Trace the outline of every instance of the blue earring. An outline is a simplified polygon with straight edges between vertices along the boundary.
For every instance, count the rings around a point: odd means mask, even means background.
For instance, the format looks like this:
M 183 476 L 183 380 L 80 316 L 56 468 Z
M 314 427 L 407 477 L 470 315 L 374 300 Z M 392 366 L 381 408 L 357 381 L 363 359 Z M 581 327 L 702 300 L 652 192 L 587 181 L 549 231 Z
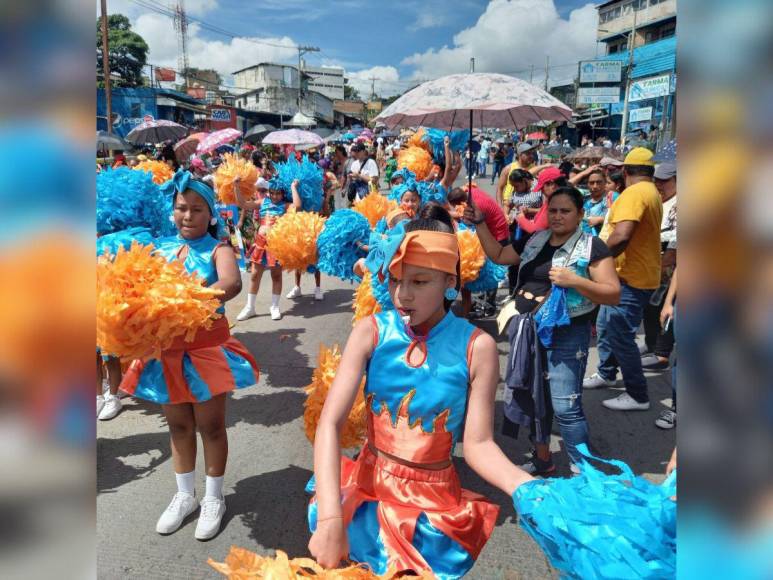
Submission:
M 445 289 L 444 296 L 445 298 L 450 301 L 454 301 L 458 296 L 458 290 L 450 287 Z

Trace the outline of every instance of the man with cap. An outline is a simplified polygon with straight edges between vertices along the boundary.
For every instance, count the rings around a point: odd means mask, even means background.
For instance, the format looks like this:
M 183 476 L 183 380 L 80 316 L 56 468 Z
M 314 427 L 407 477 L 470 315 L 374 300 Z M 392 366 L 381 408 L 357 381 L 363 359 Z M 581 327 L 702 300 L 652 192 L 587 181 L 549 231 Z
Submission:
M 660 233 L 661 249 L 662 253 L 661 284 L 645 308 L 644 319 L 645 338 L 648 353 L 642 357 L 642 367 L 649 370 L 664 370 L 668 368 L 670 355 L 673 349 L 674 341 L 673 328 L 661 329 L 659 316 L 670 282 L 673 271 L 676 265 L 676 213 L 677 209 L 676 184 L 676 165 L 672 163 L 661 163 L 655 169 L 654 182 L 660 194 L 663 205 L 663 214 Z
M 553 166 L 550 164 L 537 165 L 537 154 L 536 145 L 526 142 L 519 144 L 517 148 L 518 159 L 506 167 L 501 173 L 496 192 L 497 201 L 502 205 L 506 212 L 512 196 L 513 191 L 513 187 L 510 182 L 510 174 L 518 169 L 526 170 L 537 176 L 545 168 Z
M 650 405 L 646 380 L 643 373 L 639 349 L 636 343 L 636 333 L 643 317 L 644 309 L 661 280 L 661 255 L 660 236 L 663 208 L 660 195 L 653 181 L 655 166 L 651 150 L 639 147 L 628 152 L 623 167 L 626 187 L 609 211 L 609 217 L 600 235 L 616 258 L 616 268 L 621 284 L 621 295 L 619 304 L 615 306 L 601 305 L 597 321 L 599 364 L 597 372 L 584 380 L 583 387 L 589 389 L 615 386 L 618 368 L 622 373 L 626 391 L 615 398 L 606 400 L 602 404 L 609 409 L 627 411 L 649 409 Z

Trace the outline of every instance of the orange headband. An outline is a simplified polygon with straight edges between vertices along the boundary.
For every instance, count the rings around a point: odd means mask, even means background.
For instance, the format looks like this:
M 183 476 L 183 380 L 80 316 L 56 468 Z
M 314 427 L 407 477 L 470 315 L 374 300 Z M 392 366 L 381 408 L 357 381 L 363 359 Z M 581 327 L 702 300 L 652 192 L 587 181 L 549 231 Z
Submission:
M 407 264 L 442 271 L 453 275 L 457 275 L 457 264 L 459 260 L 459 252 L 457 236 L 454 234 L 420 230 L 407 233 L 391 262 L 389 268 L 390 273 L 398 279 L 402 277 L 402 265 Z

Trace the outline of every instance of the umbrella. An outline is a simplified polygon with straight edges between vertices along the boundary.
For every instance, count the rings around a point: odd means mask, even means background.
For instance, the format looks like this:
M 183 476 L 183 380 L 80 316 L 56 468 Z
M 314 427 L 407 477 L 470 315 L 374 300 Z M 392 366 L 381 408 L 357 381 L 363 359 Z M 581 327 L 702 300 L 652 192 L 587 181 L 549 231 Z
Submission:
M 604 157 L 610 157 L 619 160 L 621 156 L 619 151 L 597 146 L 590 147 L 586 147 L 576 150 L 567 156 L 567 160 L 571 161 L 590 160 L 599 160 Z
M 228 128 L 216 131 L 209 134 L 202 139 L 197 147 L 196 152 L 200 154 L 210 153 L 223 145 L 225 145 L 241 137 L 242 135 L 241 131 L 231 128 Z
M 545 147 L 542 151 L 543 155 L 554 157 L 559 157 L 571 154 L 574 150 L 571 146 L 565 145 L 553 145 Z
M 526 136 L 526 140 L 547 140 L 548 136 L 543 132 L 534 132 L 532 133 L 531 133 Z
M 260 124 L 254 126 L 248 130 L 245 134 L 245 140 L 249 142 L 258 142 L 269 133 L 276 130 L 276 127 L 268 124 Z
M 653 161 L 660 163 L 661 162 L 676 162 L 677 150 L 677 141 L 674 139 L 669 142 L 662 147 L 656 154 L 653 158 Z
M 379 114 L 375 120 L 385 122 L 388 128 L 421 125 L 449 130 L 460 129 L 470 129 L 470 140 L 473 127 L 496 127 L 504 129 L 518 129 L 539 121 L 564 121 L 571 122 L 573 113 L 569 107 L 545 91 L 521 79 L 495 73 L 471 73 L 449 75 L 424 83 L 401 96 Z M 470 173 L 469 188 L 473 182 Z
M 186 161 L 195 153 L 200 141 L 208 134 L 205 132 L 197 132 L 179 141 L 174 147 L 175 155 L 178 161 Z
M 318 135 L 311 132 L 297 129 L 275 131 L 270 133 L 263 139 L 263 144 L 286 145 L 323 145 L 323 139 Z
M 340 132 L 339 131 L 335 131 L 329 135 L 328 136 L 323 138 L 324 143 L 338 142 L 342 140 L 342 136 Z
M 323 140 L 328 137 L 334 133 L 333 129 L 321 127 L 322 128 L 318 128 L 311 130 L 311 132 L 316 134 L 323 138 Z
M 105 131 L 97 131 L 96 138 L 97 149 L 103 148 L 101 149 L 121 150 L 123 151 L 132 149 L 132 145 L 126 142 L 118 136 L 114 134 L 109 134 Z
M 157 144 L 166 141 L 176 141 L 182 138 L 188 133 L 188 129 L 182 125 L 166 120 L 154 120 L 144 122 L 138 125 L 127 134 L 126 140 L 134 144 L 149 143 Z
M 289 122 L 285 123 L 285 125 L 293 127 L 314 127 L 317 123 L 315 119 L 306 115 L 299 111 L 293 116 Z

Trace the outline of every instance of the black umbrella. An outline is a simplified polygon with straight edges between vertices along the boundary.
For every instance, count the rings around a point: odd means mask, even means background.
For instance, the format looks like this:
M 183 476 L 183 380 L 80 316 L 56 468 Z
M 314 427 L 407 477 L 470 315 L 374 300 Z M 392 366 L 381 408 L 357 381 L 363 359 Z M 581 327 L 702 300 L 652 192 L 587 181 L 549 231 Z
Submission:
M 118 136 L 113 134 L 109 134 L 105 131 L 97 131 L 96 138 L 97 149 L 121 150 L 124 151 L 132 149 L 132 146 Z
M 127 141 L 138 144 L 145 143 L 159 144 L 165 141 L 177 141 L 188 134 L 188 129 L 180 124 L 165 120 L 151 120 L 140 124 L 130 131 L 126 138 Z
M 553 145 L 545 147 L 542 151 L 543 155 L 554 157 L 558 157 L 571 154 L 574 150 L 571 146 L 565 145 Z
M 267 134 L 276 130 L 276 127 L 268 124 L 260 124 L 256 125 L 249 129 L 245 135 L 244 140 L 250 142 L 260 142 Z

